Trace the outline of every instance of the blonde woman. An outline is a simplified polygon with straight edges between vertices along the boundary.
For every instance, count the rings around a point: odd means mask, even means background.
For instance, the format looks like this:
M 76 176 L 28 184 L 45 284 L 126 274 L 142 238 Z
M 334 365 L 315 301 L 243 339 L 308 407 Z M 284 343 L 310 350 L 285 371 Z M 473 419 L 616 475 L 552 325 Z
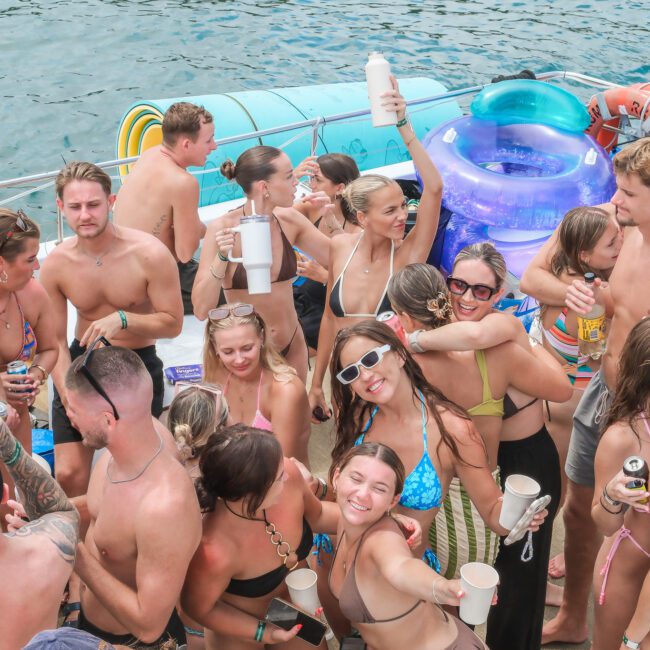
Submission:
M 313 409 L 320 407 L 325 414 L 329 412 L 322 389 L 323 381 L 336 333 L 340 330 L 391 308 L 386 294 L 388 282 L 393 273 L 410 263 L 426 261 L 433 242 L 438 224 L 442 191 L 442 180 L 435 166 L 405 117 L 406 104 L 393 77 L 393 90 L 385 95 L 385 108 L 397 111 L 399 133 L 420 174 L 423 189 L 416 225 L 404 238 L 407 216 L 406 200 L 399 185 L 392 179 L 378 175 L 367 175 L 351 182 L 343 191 L 343 196 L 363 230 L 360 234 L 341 234 L 331 240 L 327 299 L 319 337 L 317 358 L 310 389 L 310 403 Z
M 279 354 L 270 342 L 266 324 L 253 305 L 245 303 L 231 303 L 209 311 L 206 328 L 203 360 L 205 381 L 222 385 L 224 394 L 228 400 L 232 422 L 240 422 L 256 428 L 272 431 L 280 441 L 285 456 L 296 458 L 308 466 L 308 455 L 307 451 L 310 428 L 309 406 L 305 386 L 296 373 Z

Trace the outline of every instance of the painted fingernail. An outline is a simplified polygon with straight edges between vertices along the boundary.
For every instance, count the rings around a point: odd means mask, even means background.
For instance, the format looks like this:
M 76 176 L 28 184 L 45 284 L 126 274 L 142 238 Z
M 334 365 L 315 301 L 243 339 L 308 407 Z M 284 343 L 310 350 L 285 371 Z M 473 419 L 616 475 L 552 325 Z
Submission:
M 303 626 L 302 624 L 299 624 L 296 626 L 298 630 L 299 631 L 301 630 Z

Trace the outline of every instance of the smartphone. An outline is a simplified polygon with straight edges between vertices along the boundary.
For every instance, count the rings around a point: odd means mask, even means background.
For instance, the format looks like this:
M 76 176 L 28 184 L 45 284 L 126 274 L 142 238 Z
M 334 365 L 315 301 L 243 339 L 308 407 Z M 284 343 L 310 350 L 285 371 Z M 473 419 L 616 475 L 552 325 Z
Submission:
M 361 637 L 344 637 L 341 642 L 340 650 L 366 650 L 366 645 L 364 641 Z
M 321 406 L 317 406 L 312 410 L 312 415 L 320 422 L 324 422 L 328 420 L 329 420 L 330 416 L 326 414 Z
M 314 646 L 319 646 L 323 639 L 327 629 L 326 625 L 316 618 L 311 616 L 300 610 L 291 604 L 279 598 L 273 598 L 266 614 L 266 620 L 285 630 L 289 630 L 297 624 L 303 625 L 297 636 L 297 637 Z

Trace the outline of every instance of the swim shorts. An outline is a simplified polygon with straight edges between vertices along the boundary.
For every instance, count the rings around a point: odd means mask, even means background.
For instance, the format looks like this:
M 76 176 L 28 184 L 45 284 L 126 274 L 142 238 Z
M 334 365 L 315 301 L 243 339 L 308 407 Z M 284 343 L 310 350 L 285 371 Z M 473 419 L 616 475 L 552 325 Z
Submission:
M 566 475 L 572 482 L 589 487 L 593 487 L 595 482 L 594 469 L 595 454 L 606 413 L 613 399 L 613 394 L 606 385 L 600 369 L 595 373 L 584 392 L 576 409 L 573 418 L 573 426 L 568 453 L 565 466 Z

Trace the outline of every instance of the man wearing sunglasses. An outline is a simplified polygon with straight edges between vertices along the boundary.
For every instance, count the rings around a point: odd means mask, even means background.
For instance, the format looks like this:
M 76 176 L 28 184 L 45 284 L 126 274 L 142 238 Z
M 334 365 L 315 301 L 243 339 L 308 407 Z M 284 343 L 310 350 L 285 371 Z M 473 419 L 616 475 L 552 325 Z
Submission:
M 153 391 L 151 378 L 139 357 L 127 348 L 107 345 L 107 340 L 99 339 L 88 346 L 86 353 L 72 363 L 66 374 L 66 385 L 70 418 L 83 437 L 84 444 L 92 450 L 106 448 L 93 469 L 87 494 L 74 500 L 88 525 L 85 540 L 78 544 L 75 570 L 85 587 L 81 589 L 79 628 L 111 643 L 132 647 L 138 642 L 156 647 L 168 640 L 185 643 L 185 633 L 175 610 L 189 563 L 200 541 L 201 517 L 192 480 L 175 456 L 176 449 L 170 434 L 156 426 L 149 409 Z
M 614 158 L 617 189 L 610 203 L 601 207 L 615 210 L 615 217 L 619 225 L 626 228 L 623 245 L 609 280 L 609 287 L 602 291 L 611 322 L 601 368 L 591 379 L 575 411 L 566 468 L 568 487 L 564 509 L 565 537 L 564 547 L 566 578 L 562 604 L 557 616 L 544 626 L 543 642 L 582 642 L 587 636 L 587 605 L 591 588 L 593 568 L 602 539 L 591 517 L 594 483 L 594 459 L 605 411 L 611 402 L 616 384 L 618 362 L 624 343 L 635 324 L 650 313 L 650 155 L 650 138 L 643 138 L 621 150 Z M 552 274 L 550 264 L 557 243 L 553 238 L 538 254 L 522 278 L 521 288 L 546 304 L 561 305 L 565 302 L 568 307 L 579 314 L 589 313 L 595 301 L 593 291 L 578 279 L 568 286 Z
M 162 144 L 149 149 L 142 154 L 125 180 L 118 194 L 115 209 L 115 223 L 140 230 L 152 234 L 165 244 L 178 262 L 185 314 L 192 314 L 191 290 L 199 264 L 192 258 L 207 229 L 198 216 L 199 198 L 199 185 L 196 177 L 186 171 L 189 166 L 204 167 L 208 157 L 217 147 L 214 139 L 215 127 L 212 116 L 205 108 L 186 102 L 178 102 L 169 107 L 162 120 Z
M 179 334 L 182 326 L 182 308 L 177 267 L 171 254 L 163 244 L 153 236 L 133 229 L 115 226 L 109 222 L 109 213 L 115 198 L 111 193 L 111 179 L 105 172 L 90 163 L 74 162 L 63 167 L 56 180 L 57 204 L 76 236 L 66 239 L 48 255 L 42 266 L 40 278 L 53 303 L 53 314 L 59 345 L 59 360 L 52 374 L 56 390 L 54 397 L 52 421 L 54 432 L 57 479 L 69 496 L 84 494 L 88 484 L 92 453 L 81 444 L 82 438 L 66 415 L 67 397 L 63 380 L 73 358 L 83 354 L 85 347 L 102 335 L 113 343 L 135 350 L 144 362 L 154 382 L 154 397 L 151 403 L 151 412 L 156 417 L 161 413 L 164 388 L 161 360 L 156 356 L 155 343 L 158 338 L 173 338 Z M 68 301 L 76 308 L 77 313 L 74 342 L 67 348 Z

